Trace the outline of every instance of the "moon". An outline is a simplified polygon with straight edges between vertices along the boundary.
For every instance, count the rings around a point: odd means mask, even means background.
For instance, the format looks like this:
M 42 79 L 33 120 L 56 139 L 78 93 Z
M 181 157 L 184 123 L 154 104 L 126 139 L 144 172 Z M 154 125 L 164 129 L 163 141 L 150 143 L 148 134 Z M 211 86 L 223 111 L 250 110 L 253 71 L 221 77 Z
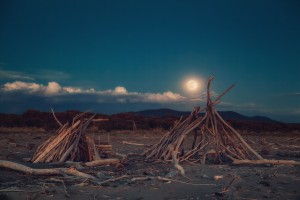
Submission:
M 192 91 L 196 91 L 198 89 L 199 85 L 197 81 L 193 79 L 191 79 L 186 82 L 186 86 L 187 90 Z

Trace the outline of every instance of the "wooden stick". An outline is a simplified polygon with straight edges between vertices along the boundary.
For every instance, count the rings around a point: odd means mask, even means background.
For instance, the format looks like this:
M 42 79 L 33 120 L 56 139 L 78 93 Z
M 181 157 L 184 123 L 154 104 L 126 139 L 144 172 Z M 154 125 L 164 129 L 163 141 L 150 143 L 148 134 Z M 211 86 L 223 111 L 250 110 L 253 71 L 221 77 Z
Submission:
M 60 127 L 64 126 L 62 124 L 57 118 L 55 114 L 53 109 L 51 108 L 52 113 L 54 118 L 56 121 L 60 126 Z
M 300 162 L 297 162 L 293 160 L 273 160 L 264 159 L 260 160 L 234 160 L 232 164 L 237 164 L 235 165 L 244 164 L 250 164 L 259 165 L 264 164 L 281 165 L 293 165 L 300 166 Z
M 137 143 L 125 141 L 121 142 L 124 144 L 126 144 L 138 146 L 145 146 L 145 144 Z
M 175 154 L 177 154 L 174 150 L 172 153 L 172 158 L 174 166 L 180 173 L 182 175 L 186 174 L 185 173 L 185 172 L 184 168 L 180 165 L 178 163 L 178 158 L 176 157 L 177 155 Z
M 237 131 L 230 126 L 227 122 L 225 122 L 219 114 L 220 113 L 216 112 L 215 113 L 220 121 L 230 129 L 238 138 L 255 156 L 259 159 L 263 159 L 258 153 L 247 144 Z
M 119 164 L 121 163 L 119 159 L 99 159 L 101 160 L 96 160 L 84 163 L 85 166 L 92 167 L 98 166 L 109 165 L 114 165 Z
M 199 186 L 216 186 L 216 184 L 205 184 L 191 183 L 177 180 L 166 178 L 158 176 L 158 178 L 157 176 L 158 180 L 165 181 L 171 181 L 180 183 L 185 184 Z
M 76 176 L 80 178 L 89 179 L 96 179 L 95 177 L 90 175 L 76 170 L 77 169 L 71 168 L 60 168 L 40 169 L 36 169 L 17 163 L 9 161 L 4 160 L 0 160 L 0 168 L 6 168 L 21 172 L 32 175 L 62 175 L 66 174 Z
M 123 175 L 123 176 L 115 178 L 110 179 L 100 182 L 95 182 L 96 184 L 101 185 L 105 183 L 112 182 L 122 179 L 126 178 L 130 178 L 129 177 L 128 175 Z
M 216 98 L 212 104 L 215 105 L 220 102 L 219 100 L 230 90 L 234 87 L 234 84 L 232 85 L 228 88 L 220 95 L 218 95 L 220 96 Z

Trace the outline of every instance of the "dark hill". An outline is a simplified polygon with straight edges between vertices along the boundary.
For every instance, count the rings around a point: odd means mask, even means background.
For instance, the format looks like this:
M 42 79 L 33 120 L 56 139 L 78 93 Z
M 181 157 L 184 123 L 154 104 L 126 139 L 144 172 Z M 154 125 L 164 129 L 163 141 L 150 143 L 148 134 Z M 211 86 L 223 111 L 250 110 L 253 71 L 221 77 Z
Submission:
M 105 118 L 110 120 L 103 122 L 99 122 L 95 124 L 98 128 L 108 131 L 115 130 L 132 130 L 133 126 L 133 121 L 135 122 L 137 129 L 145 129 L 162 128 L 168 130 L 174 125 L 174 121 L 179 119 L 180 116 L 187 117 L 191 112 L 184 112 L 168 109 L 158 109 L 156 110 L 146 110 L 138 112 L 134 112 L 120 113 L 112 115 L 96 114 L 96 118 Z M 295 130 L 300 132 L 300 124 L 281 123 L 265 117 L 258 116 L 250 117 L 231 111 L 224 111 L 220 113 L 225 120 L 238 130 L 242 130 L 258 132 L 279 132 L 277 131 L 286 132 Z M 0 114 L 0 127 L 34 127 L 43 128 L 46 130 L 55 130 L 59 127 L 51 112 L 43 112 L 36 110 L 29 110 L 20 115 L 10 114 Z M 73 117 L 82 112 L 79 111 L 72 110 L 62 112 L 56 112 L 55 114 L 61 123 L 72 122 Z M 94 113 L 88 113 L 88 115 L 92 115 Z
M 171 116 L 176 117 L 187 116 L 191 113 L 190 112 L 178 111 L 170 109 L 152 109 L 154 110 L 148 109 L 150 110 L 145 110 L 137 112 L 135 112 L 133 113 L 139 114 L 145 117 L 162 117 Z
M 170 109 L 155 109 L 151 110 L 145 110 L 137 112 L 134 113 L 139 114 L 145 117 L 162 117 L 175 116 L 173 117 L 187 116 L 191 113 L 190 112 L 184 111 L 178 111 Z M 219 111 L 220 115 L 226 120 L 230 120 L 247 121 L 266 122 L 278 122 L 276 121 L 266 117 L 260 116 L 256 116 L 250 117 L 240 114 L 236 112 L 230 111 Z

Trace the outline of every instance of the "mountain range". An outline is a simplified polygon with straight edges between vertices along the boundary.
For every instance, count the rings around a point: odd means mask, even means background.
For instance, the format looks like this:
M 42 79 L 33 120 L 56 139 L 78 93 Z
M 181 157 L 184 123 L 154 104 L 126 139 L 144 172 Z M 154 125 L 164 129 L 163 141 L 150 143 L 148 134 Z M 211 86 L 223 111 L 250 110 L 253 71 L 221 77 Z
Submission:
M 135 112 L 128 112 L 109 115 L 92 113 L 88 112 L 87 115 L 90 116 L 96 114 L 95 118 L 109 119 L 108 121 L 100 122 L 94 124 L 100 131 L 100 129 L 108 131 L 115 130 L 132 130 L 133 122 L 136 124 L 137 129 L 144 130 L 159 128 L 169 130 L 174 125 L 174 121 L 182 116 L 184 117 L 188 116 L 190 112 L 171 110 L 173 109 L 158 109 L 154 110 L 146 110 Z M 287 123 L 279 122 L 269 118 L 261 116 L 254 116 L 250 117 L 231 111 L 219 111 L 220 115 L 235 128 L 239 130 L 244 130 L 258 132 L 276 132 L 281 131 L 283 132 L 300 131 L 300 123 Z M 45 112 L 31 109 L 21 114 L 0 114 L 0 127 L 33 127 L 42 128 L 45 130 L 55 130 L 59 127 L 51 112 Z M 56 117 L 63 124 L 68 122 L 71 123 L 74 117 L 83 112 L 76 110 L 68 110 L 63 112 L 55 112 Z M 201 113 L 198 115 L 202 115 L 205 113 Z
M 187 116 L 191 113 L 190 112 L 184 111 L 180 111 L 169 109 L 155 109 L 151 110 L 145 110 L 137 112 L 133 112 L 140 115 L 141 115 L 145 117 L 168 117 L 172 116 L 173 117 Z M 219 111 L 220 115 L 226 120 L 236 120 L 243 121 L 270 122 L 279 122 L 267 117 L 261 116 L 251 116 L 251 117 L 243 115 L 233 111 Z M 203 117 L 204 113 L 200 113 L 200 117 L 202 115 Z

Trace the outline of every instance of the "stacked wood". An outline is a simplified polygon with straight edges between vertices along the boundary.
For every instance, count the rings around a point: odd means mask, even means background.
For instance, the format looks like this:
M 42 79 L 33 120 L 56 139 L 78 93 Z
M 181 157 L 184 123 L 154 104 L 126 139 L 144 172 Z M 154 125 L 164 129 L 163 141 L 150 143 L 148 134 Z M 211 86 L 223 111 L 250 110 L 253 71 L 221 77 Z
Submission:
M 196 107 L 186 119 L 177 121 L 171 131 L 165 134 L 159 142 L 143 153 L 146 159 L 162 159 L 165 161 L 169 161 L 174 160 L 174 153 L 179 162 L 185 161 L 205 163 L 207 159 L 207 154 L 214 158 L 214 162 L 221 163 L 223 158 L 227 157 L 232 160 L 259 160 L 263 159 L 256 151 L 249 146 L 236 130 L 225 121 L 216 110 L 214 106 L 220 102 L 220 100 L 234 85 L 231 86 L 218 97 L 214 101 L 211 99 L 210 86 L 213 77 L 210 77 L 207 85 L 207 104 L 205 109 L 200 109 L 200 107 Z M 187 144 L 188 136 L 192 136 L 192 142 Z M 205 110 L 204 116 L 200 118 L 199 113 Z
M 85 135 L 86 130 L 93 119 L 95 115 L 89 117 L 85 117 L 85 113 L 80 114 L 74 118 L 72 124 L 67 123 L 63 125 L 59 122 L 53 113 L 54 117 L 61 126 L 52 137 L 50 137 L 47 141 L 40 145 L 34 154 L 31 160 L 33 163 L 44 162 L 60 162 L 71 161 L 78 162 L 76 161 L 85 162 L 99 160 L 100 158 L 99 154 L 93 139 L 90 138 Z

